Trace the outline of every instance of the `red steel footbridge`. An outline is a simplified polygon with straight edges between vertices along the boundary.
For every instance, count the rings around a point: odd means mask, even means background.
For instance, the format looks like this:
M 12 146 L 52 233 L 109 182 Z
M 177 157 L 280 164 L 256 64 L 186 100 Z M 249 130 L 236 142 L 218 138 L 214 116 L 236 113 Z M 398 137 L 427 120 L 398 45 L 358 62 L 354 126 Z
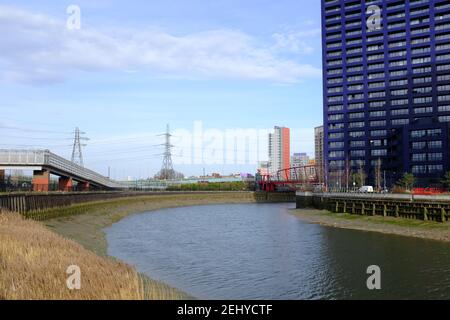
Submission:
M 260 190 L 268 192 L 283 191 L 295 191 L 320 185 L 319 176 L 317 166 L 313 165 L 302 166 L 292 167 L 280 170 L 275 173 L 266 175 L 261 175 L 261 179 L 257 181 Z

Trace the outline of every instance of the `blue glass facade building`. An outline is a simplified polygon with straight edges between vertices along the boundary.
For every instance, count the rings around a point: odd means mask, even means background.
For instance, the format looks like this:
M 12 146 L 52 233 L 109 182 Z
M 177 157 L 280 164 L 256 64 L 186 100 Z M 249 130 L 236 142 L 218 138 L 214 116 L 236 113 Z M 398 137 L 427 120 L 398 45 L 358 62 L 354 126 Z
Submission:
M 406 172 L 411 172 L 416 176 L 419 186 L 439 185 L 445 172 L 450 170 L 448 141 L 450 117 L 450 0 L 322 0 L 322 18 L 324 102 L 324 142 L 325 170 L 327 174 L 327 184 L 331 187 L 344 187 L 352 175 L 363 172 L 360 176 L 365 178 L 364 184 L 376 185 L 376 181 L 391 186 Z

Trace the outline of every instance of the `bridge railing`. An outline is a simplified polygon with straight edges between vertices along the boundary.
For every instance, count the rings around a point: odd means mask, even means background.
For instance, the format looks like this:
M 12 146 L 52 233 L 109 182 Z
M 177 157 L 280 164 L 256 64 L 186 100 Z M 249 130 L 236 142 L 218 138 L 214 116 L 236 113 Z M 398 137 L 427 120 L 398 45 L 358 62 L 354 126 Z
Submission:
M 45 158 L 46 154 L 44 150 L 6 150 L 0 149 L 0 164 L 11 165 L 41 165 L 45 164 L 46 160 Z

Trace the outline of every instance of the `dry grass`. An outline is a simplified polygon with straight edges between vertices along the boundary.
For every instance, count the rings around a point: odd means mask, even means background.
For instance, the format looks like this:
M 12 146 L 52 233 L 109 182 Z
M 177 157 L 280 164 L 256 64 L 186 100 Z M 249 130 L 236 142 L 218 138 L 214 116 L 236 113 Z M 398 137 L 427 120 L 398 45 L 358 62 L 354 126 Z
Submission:
M 38 222 L 26 220 L 17 214 L 0 212 L 0 299 L 76 299 L 91 300 L 116 299 L 135 300 L 144 298 L 143 282 L 138 274 L 132 267 L 109 258 L 100 257 L 85 249 L 80 245 L 64 238 L 50 231 Z M 78 265 L 81 270 L 81 290 L 69 290 L 66 284 L 67 276 L 66 271 L 69 265 Z M 154 293 L 152 298 L 159 298 Z

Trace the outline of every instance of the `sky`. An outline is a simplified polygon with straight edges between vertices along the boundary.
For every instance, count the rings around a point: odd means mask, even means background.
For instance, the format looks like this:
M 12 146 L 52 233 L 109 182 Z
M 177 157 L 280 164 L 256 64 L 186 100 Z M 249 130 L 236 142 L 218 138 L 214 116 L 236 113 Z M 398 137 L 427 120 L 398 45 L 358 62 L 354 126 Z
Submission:
M 66 158 L 71 157 L 74 128 L 79 127 L 89 139 L 83 149 L 85 166 L 106 175 L 109 167 L 113 179 L 146 178 L 154 175 L 161 168 L 164 137 L 160 136 L 170 123 L 175 169 L 188 176 L 216 172 L 225 174 L 239 172 L 255 172 L 257 161 L 267 160 L 266 131 L 275 126 L 291 127 L 291 151 L 314 154 L 313 128 L 322 123 L 322 109 L 320 1 L 298 0 L 181 0 L 161 1 L 75 0 L 71 2 L 55 0 L 26 1 L 18 0 L 10 1 L 0 0 L 0 29 L 2 33 L 0 48 L 0 148 L 48 149 Z M 230 143 L 234 133 L 241 145 Z

